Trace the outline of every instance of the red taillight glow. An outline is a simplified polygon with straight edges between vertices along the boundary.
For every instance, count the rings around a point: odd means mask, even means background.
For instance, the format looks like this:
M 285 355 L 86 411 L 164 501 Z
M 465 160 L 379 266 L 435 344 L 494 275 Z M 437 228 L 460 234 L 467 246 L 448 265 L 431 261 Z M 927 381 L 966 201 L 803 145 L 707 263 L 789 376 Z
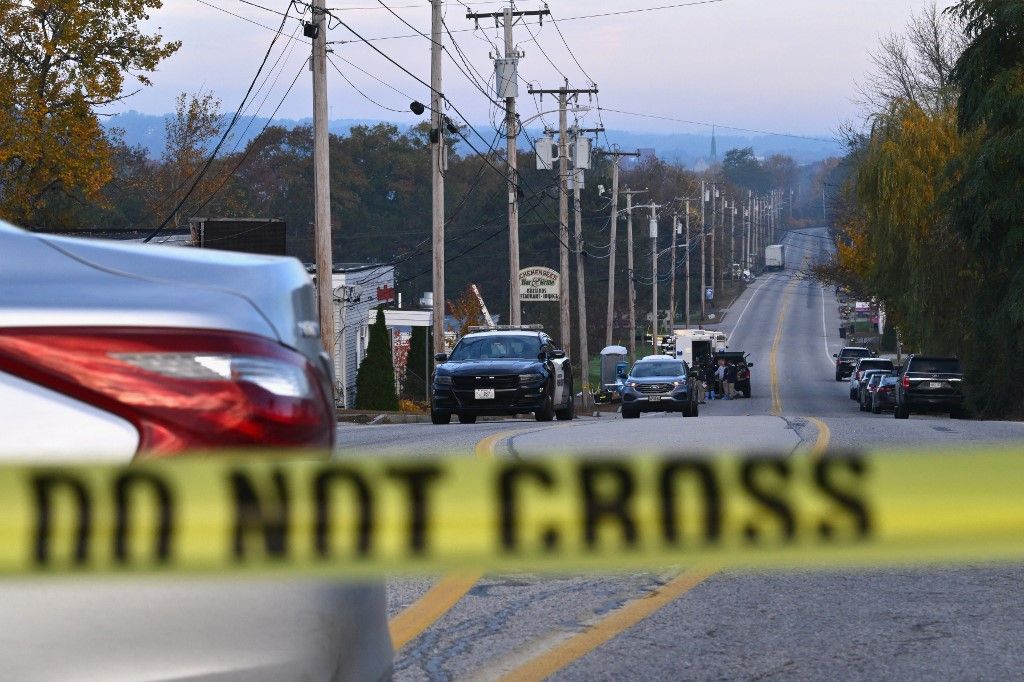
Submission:
M 303 355 L 260 337 L 236 333 L 193 330 L 119 328 L 105 329 L 8 329 L 0 333 L 0 369 L 120 416 L 134 424 L 140 433 L 139 453 L 156 457 L 194 449 L 253 447 L 330 447 L 333 442 L 333 414 L 315 370 Z
M 908 376 L 904 375 L 902 378 L 902 386 L 905 390 L 910 388 L 910 381 Z

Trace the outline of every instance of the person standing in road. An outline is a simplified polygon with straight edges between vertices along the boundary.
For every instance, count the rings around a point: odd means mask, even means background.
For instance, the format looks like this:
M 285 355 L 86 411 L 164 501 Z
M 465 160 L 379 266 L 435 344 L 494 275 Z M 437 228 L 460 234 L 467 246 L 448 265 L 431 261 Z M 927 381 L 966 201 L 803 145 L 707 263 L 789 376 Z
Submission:
M 723 398 L 726 398 L 725 390 L 726 368 L 726 363 L 725 359 L 719 359 L 719 365 L 715 371 L 715 394 Z
M 731 400 L 735 398 L 737 394 L 735 388 L 738 376 L 738 371 L 735 362 L 731 362 L 725 367 L 724 378 L 724 392 L 727 400 Z

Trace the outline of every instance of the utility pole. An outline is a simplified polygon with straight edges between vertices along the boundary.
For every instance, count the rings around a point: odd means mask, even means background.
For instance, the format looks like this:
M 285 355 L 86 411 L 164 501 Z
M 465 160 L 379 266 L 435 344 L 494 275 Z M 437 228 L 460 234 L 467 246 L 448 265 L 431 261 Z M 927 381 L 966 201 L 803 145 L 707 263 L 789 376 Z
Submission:
M 609 150 L 602 153 L 612 158 L 612 196 L 610 226 L 610 239 L 608 289 L 608 303 L 607 307 L 605 345 L 610 346 L 613 342 L 616 261 L 617 241 L 618 202 L 619 186 L 619 159 L 624 156 L 634 156 L 639 157 L 639 152 L 624 152 Z
M 444 138 L 442 108 L 442 96 L 443 0 L 431 0 L 432 10 L 431 45 L 431 134 L 432 208 L 432 278 L 433 300 L 432 320 L 435 353 L 443 353 L 445 349 L 444 325 L 445 307 L 445 260 L 444 227 L 445 213 L 443 164 L 444 160 Z
M 685 247 L 685 302 L 684 306 L 686 319 L 685 324 L 685 328 L 689 329 L 691 319 L 690 312 L 691 301 L 690 260 L 690 199 L 685 199 L 685 228 L 686 232 Z
M 563 87 L 556 89 L 528 89 L 529 94 L 556 94 L 559 99 L 559 239 L 560 309 L 560 342 L 567 355 L 571 355 L 571 320 L 569 303 L 568 204 L 567 182 L 568 178 L 567 109 L 569 96 L 577 98 L 579 94 L 597 94 L 597 87 L 581 89 L 570 89 L 567 78 Z
M 627 217 L 627 264 L 629 335 L 628 344 L 631 361 L 636 359 L 636 345 L 635 282 L 632 211 L 632 195 L 643 193 L 647 190 L 631 190 L 627 188 L 624 192 L 627 203 L 626 209 Z
M 657 246 L 658 226 L 657 210 L 660 206 L 652 202 L 648 207 L 651 211 L 650 224 L 650 235 L 652 254 L 652 354 L 657 354 L 658 350 L 658 254 Z
M 519 236 L 519 205 L 518 196 L 519 188 L 517 164 L 518 160 L 518 122 L 516 112 L 517 82 L 518 78 L 517 71 L 518 61 L 523 55 L 515 50 L 512 28 L 522 16 L 537 16 L 542 17 L 549 14 L 549 10 L 515 11 L 511 6 L 500 12 L 477 14 L 467 12 L 467 19 L 473 19 L 478 26 L 480 18 L 493 18 L 497 27 L 501 23 L 504 27 L 504 58 L 495 57 L 496 73 L 500 73 L 503 77 L 496 79 L 497 97 L 504 97 L 506 105 L 506 148 L 508 192 L 509 261 L 510 279 L 510 324 L 516 326 L 521 325 Z
M 751 228 L 753 217 L 752 192 L 748 189 L 748 197 L 747 206 L 745 212 L 746 231 L 745 238 L 745 267 L 753 272 L 753 264 L 751 260 Z
M 579 349 L 578 358 L 581 371 L 582 407 L 585 412 L 591 407 L 589 398 L 591 394 L 589 382 L 589 364 L 588 329 L 586 311 L 586 296 L 584 254 L 584 244 L 582 233 L 581 190 L 584 178 L 584 169 L 573 167 L 574 236 L 574 246 L 577 276 L 577 311 L 579 335 Z M 589 133 L 597 134 L 604 131 L 604 127 L 585 129 L 574 127 L 574 148 L 579 149 L 578 136 Z M 577 163 L 581 160 L 576 158 Z
M 730 260 L 729 269 L 731 282 L 735 280 L 735 273 L 733 265 L 736 261 L 735 254 L 735 220 L 737 208 L 735 198 L 730 203 L 731 213 L 730 244 Z
M 704 323 L 706 312 L 706 280 L 705 276 L 706 270 L 706 204 L 708 197 L 706 181 L 702 179 L 701 190 L 701 237 L 700 241 L 701 249 L 701 286 L 700 293 L 701 309 L 700 322 Z
M 314 132 L 314 231 L 317 295 L 321 342 L 331 360 L 332 368 L 336 357 L 333 288 L 333 264 L 331 215 L 330 206 L 328 114 L 326 82 L 327 28 L 325 0 L 313 0 L 312 11 L 312 69 Z
M 671 276 L 670 282 L 669 322 L 668 329 L 669 333 L 674 329 L 676 308 L 676 277 L 677 267 L 676 263 L 677 257 L 677 235 L 679 231 L 678 213 L 673 213 L 670 267 Z
M 716 231 L 718 222 L 717 217 L 718 212 L 717 201 L 719 197 L 719 191 L 716 184 L 712 184 L 711 191 L 711 207 L 712 211 L 711 218 L 710 247 L 709 262 L 710 271 L 709 282 L 711 288 L 717 298 L 718 292 L 716 291 Z

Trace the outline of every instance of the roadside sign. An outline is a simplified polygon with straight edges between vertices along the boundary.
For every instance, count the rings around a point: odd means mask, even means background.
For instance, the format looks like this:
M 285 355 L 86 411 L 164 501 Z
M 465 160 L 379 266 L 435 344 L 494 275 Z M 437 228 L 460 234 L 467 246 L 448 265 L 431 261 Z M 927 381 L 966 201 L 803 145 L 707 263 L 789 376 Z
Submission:
M 520 301 L 527 302 L 555 302 L 559 301 L 559 273 L 551 268 L 537 266 L 520 269 Z
M 714 289 L 710 287 L 709 287 L 705 289 L 705 299 L 709 301 L 713 300 L 714 298 Z

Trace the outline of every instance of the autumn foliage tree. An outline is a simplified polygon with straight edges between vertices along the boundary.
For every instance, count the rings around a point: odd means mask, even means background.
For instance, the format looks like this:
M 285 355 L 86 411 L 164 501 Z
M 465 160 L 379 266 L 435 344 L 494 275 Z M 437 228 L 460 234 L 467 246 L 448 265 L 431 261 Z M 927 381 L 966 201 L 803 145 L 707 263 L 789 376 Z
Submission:
M 111 145 L 98 120 L 96 109 L 123 99 L 126 77 L 148 86 L 148 74 L 181 46 L 176 42 L 166 42 L 160 34 L 147 35 L 139 26 L 151 10 L 161 8 L 162 0 L 1 0 L 0 5 L 0 169 L 0 217 L 34 227 L 47 221 L 47 205 L 55 196 L 76 195 L 93 201 L 112 176 Z

